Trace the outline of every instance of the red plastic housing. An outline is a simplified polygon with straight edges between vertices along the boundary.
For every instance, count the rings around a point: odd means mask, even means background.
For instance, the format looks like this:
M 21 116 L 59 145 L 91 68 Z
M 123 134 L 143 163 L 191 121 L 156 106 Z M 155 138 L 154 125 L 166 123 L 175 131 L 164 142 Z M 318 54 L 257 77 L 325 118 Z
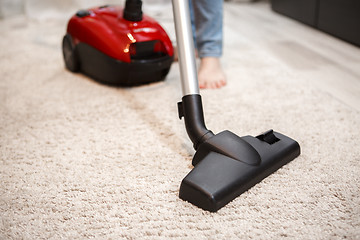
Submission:
M 133 43 L 158 40 L 160 43 L 155 45 L 155 51 L 160 51 L 170 56 L 174 54 L 172 43 L 165 31 L 154 19 L 144 14 L 142 20 L 138 22 L 127 21 L 123 17 L 123 8 L 119 6 L 110 6 L 106 7 L 97 7 L 88 9 L 89 15 L 81 17 L 74 15 L 69 21 L 67 31 L 72 37 L 74 45 L 77 45 L 80 41 L 93 47 L 111 57 L 118 60 L 129 63 L 131 62 L 131 54 L 135 51 L 134 47 L 131 47 Z

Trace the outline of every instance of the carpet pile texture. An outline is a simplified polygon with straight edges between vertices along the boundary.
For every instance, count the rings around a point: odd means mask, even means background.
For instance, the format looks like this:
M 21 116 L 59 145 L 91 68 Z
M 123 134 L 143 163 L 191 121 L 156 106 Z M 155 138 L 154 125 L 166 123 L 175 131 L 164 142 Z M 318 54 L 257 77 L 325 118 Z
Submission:
M 209 213 L 179 199 L 178 192 L 181 181 L 192 168 L 191 161 L 194 151 L 185 131 L 183 121 L 178 120 L 176 104 L 182 98 L 178 63 L 174 63 L 166 81 L 133 88 L 119 88 L 102 85 L 81 74 L 73 74 L 64 68 L 60 44 L 65 31 L 66 21 L 28 21 L 22 17 L 0 21 L 0 123 L 0 239 L 142 239 L 283 239 L 360 239 L 360 150 L 359 145 L 360 113 L 317 88 L 308 85 L 270 53 L 245 41 L 228 41 L 224 62 L 229 84 L 221 90 L 201 90 L 207 127 L 215 133 L 228 129 L 239 135 L 256 135 L 271 128 L 295 139 L 300 143 L 302 151 L 300 156 L 215 213 Z M 242 54 L 229 54 L 234 47 Z

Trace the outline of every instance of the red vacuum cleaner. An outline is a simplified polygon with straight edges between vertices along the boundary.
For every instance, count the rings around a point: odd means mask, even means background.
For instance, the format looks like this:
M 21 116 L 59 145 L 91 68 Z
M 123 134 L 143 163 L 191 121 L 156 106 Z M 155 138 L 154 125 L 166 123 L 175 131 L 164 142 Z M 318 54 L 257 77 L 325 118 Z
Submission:
M 80 10 L 68 21 L 67 32 L 63 39 L 63 54 L 65 62 L 65 66 L 72 72 L 80 71 L 97 80 L 109 84 L 130 86 L 154 82 L 164 80 L 170 69 L 173 59 L 173 46 L 168 36 L 162 27 L 152 18 L 143 14 L 141 8 L 143 3 L 139 0 L 127 0 L 124 10 L 121 6 L 114 6 L 106 5 L 85 10 Z
M 235 198 L 280 168 L 300 155 L 300 146 L 296 141 L 280 133 L 269 130 L 257 136 L 248 136 L 240 137 L 228 130 L 215 134 L 206 128 L 203 113 L 202 102 L 199 91 L 192 33 L 189 14 L 188 0 L 172 0 L 178 49 L 183 98 L 178 104 L 178 111 L 180 119 L 184 117 L 186 130 L 193 144 L 196 151 L 192 161 L 194 167 L 182 181 L 180 188 L 179 197 L 205 210 L 215 212 Z M 69 22 L 68 31 L 64 38 L 64 55 L 66 67 L 72 71 L 80 69 L 89 75 L 107 82 L 131 85 L 156 81 L 163 78 L 169 70 L 172 61 L 173 51 L 170 41 L 164 32 L 155 21 L 147 17 L 142 17 L 140 0 L 127 0 L 124 12 L 119 7 L 110 7 L 106 6 L 78 12 Z

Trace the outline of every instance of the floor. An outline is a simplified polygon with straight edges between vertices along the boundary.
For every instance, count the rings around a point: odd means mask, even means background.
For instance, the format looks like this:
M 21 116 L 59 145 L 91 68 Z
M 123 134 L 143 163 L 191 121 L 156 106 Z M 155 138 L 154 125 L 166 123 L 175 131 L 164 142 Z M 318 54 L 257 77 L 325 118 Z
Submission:
M 360 110 L 360 48 L 284 16 L 278 14 L 271 11 L 268 3 L 261 2 L 247 5 L 243 4 L 241 8 L 237 7 L 237 3 L 227 3 L 225 6 L 225 39 L 234 41 L 231 46 L 236 47 L 238 40 L 250 43 L 254 46 L 261 48 L 270 55 L 275 56 L 279 64 L 286 65 L 291 73 L 303 76 L 303 80 L 309 84 L 320 88 L 340 101 L 345 103 L 355 109 Z M 230 45 L 224 49 L 231 51 Z M 228 52 L 224 54 L 232 54 Z
M 350 107 L 360 111 L 360 47 L 353 45 L 287 17 L 272 11 L 268 2 L 264 1 L 250 3 L 236 2 L 225 2 L 224 13 L 224 54 L 223 63 L 227 72 L 243 63 L 242 59 L 251 57 L 251 48 L 261 48 L 264 57 L 268 58 L 273 64 L 279 64 L 285 66 L 290 73 L 302 77 L 303 81 L 313 87 L 319 88 Z M 145 11 L 158 19 L 175 40 L 171 11 L 165 11 L 171 3 L 162 7 L 145 5 Z
M 218 90 L 201 90 L 206 126 L 215 133 L 228 130 L 240 136 L 248 135 L 255 136 L 269 129 L 282 133 L 296 140 L 301 145 L 301 155 L 215 213 L 205 212 L 179 198 L 179 187 L 183 178 L 193 169 L 191 162 L 195 152 L 186 132 L 183 120 L 179 120 L 176 103 L 181 100 L 179 63 L 174 63 L 165 81 L 148 85 L 131 88 L 112 87 L 98 83 L 80 73 L 75 74 L 65 70 L 61 49 L 61 41 L 66 30 L 67 16 L 54 12 L 43 12 L 43 16 L 63 16 L 63 19 L 42 20 L 22 17 L 0 21 L 0 239 L 192 239 L 360 239 L 360 162 L 359 133 L 360 126 L 359 81 L 360 49 L 354 46 L 272 12 L 265 2 L 248 3 L 225 2 L 225 35 L 223 64 L 228 78 L 228 85 Z M 158 6 L 144 1 L 144 11 L 161 22 L 175 41 L 170 0 Z M 52 0 L 42 6 L 50 8 Z M 66 8 L 70 16 L 75 12 Z M 60 1 L 64 4 L 74 1 Z
M 287 17 L 273 12 L 268 1 L 232 1 L 225 3 L 224 11 L 224 52 L 223 63 L 226 71 L 236 68 L 242 63 L 249 64 L 241 59 L 253 58 L 251 49 L 260 48 L 263 53 L 263 57 L 273 64 L 279 64 L 285 66 L 290 73 L 302 77 L 303 81 L 326 92 L 335 98 L 360 112 L 360 48 Z M 175 42 L 175 35 L 171 7 L 171 2 L 153 1 L 143 5 L 143 11 L 158 20 L 164 27 Z M 56 10 L 50 11 L 53 16 L 62 16 L 64 24 L 73 12 L 73 7 L 68 6 L 68 13 L 64 13 L 64 8 L 56 15 Z M 47 11 L 39 11 L 36 15 L 40 19 Z M 254 65 L 260 64 L 255 59 Z M 260 71 L 262 66 L 258 66 Z

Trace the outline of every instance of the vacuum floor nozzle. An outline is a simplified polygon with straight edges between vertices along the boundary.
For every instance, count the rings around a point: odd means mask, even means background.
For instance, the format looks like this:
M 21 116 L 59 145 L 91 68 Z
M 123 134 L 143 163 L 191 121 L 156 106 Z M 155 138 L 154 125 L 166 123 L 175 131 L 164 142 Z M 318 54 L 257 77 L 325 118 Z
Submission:
M 300 155 L 300 147 L 298 143 L 292 139 L 279 133 L 270 130 L 256 137 L 249 136 L 239 137 L 229 131 L 224 131 L 214 136 L 200 145 L 193 159 L 194 168 L 181 182 L 179 197 L 203 209 L 211 212 L 215 212 L 244 192 L 295 158 Z

